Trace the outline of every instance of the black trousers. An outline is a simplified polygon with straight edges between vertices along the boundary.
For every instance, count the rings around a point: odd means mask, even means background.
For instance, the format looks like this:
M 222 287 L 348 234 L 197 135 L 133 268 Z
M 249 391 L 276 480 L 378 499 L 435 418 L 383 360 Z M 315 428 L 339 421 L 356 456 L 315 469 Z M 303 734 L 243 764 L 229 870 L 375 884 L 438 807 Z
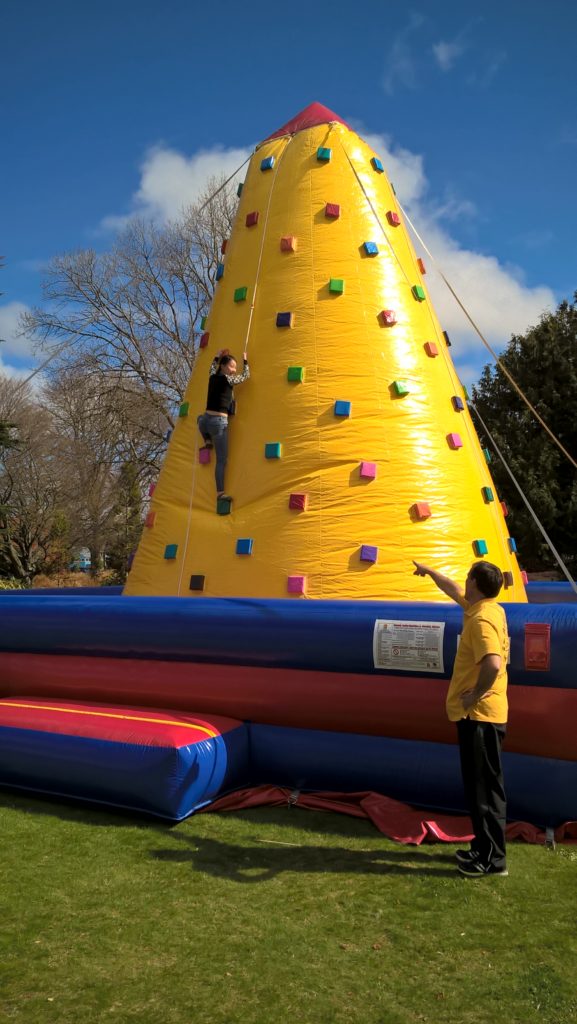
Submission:
M 466 718 L 457 722 L 462 778 L 473 827 L 474 835 L 471 847 L 483 862 L 504 869 L 506 862 L 505 826 L 506 822 L 506 800 L 501 761 L 501 749 L 506 730 L 505 725 L 477 721 Z

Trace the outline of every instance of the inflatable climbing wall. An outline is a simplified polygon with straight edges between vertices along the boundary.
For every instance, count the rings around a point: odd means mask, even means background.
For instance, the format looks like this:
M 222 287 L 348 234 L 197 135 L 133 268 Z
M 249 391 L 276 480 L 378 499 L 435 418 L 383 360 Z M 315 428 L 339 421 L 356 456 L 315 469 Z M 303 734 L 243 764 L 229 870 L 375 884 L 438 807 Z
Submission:
M 427 289 L 426 268 L 413 249 L 394 192 L 379 157 L 334 113 L 315 103 L 256 148 L 239 194 L 238 212 L 217 273 L 213 303 L 205 322 L 193 376 L 181 405 L 124 594 L 133 595 L 446 601 L 430 580 L 413 577 L 413 559 L 427 563 L 463 581 L 473 560 L 484 557 L 502 567 L 506 581 L 501 601 L 526 601 L 515 545 L 473 425 L 451 357 L 449 339 L 436 318 Z M 226 490 L 234 500 L 216 503 L 213 452 L 209 463 L 195 420 L 205 408 L 210 362 L 220 348 L 229 348 L 240 365 L 246 348 L 252 377 L 236 389 L 236 414 L 230 421 Z

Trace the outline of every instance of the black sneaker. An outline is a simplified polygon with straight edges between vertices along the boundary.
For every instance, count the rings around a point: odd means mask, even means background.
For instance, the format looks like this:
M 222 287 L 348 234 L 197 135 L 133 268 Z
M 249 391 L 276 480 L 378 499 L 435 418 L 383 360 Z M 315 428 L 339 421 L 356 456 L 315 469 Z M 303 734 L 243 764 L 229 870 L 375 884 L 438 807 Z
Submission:
M 459 864 L 468 864 L 477 859 L 477 853 L 471 849 L 467 850 L 461 849 L 455 852 L 455 858 Z
M 474 859 L 468 863 L 462 863 L 458 865 L 458 870 L 461 875 L 470 878 L 477 878 L 489 875 L 508 876 L 508 871 L 506 867 L 498 867 L 492 864 L 485 864 L 478 859 Z

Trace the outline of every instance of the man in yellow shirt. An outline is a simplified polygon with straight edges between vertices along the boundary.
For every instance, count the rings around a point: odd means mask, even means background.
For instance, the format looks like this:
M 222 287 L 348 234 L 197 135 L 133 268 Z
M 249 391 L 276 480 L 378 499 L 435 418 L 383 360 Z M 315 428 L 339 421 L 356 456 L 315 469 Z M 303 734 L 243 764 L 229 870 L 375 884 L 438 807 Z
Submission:
M 448 719 L 457 723 L 463 785 L 472 821 L 474 836 L 470 850 L 457 851 L 458 869 L 466 877 L 507 874 L 505 837 L 506 801 L 501 763 L 501 750 L 508 715 L 507 692 L 507 664 L 509 652 L 509 641 L 504 610 L 495 600 L 503 584 L 502 571 L 489 562 L 475 562 L 469 571 L 464 588 L 440 573 L 415 561 L 415 575 L 430 576 L 437 587 L 464 609 L 464 622 L 446 701 Z

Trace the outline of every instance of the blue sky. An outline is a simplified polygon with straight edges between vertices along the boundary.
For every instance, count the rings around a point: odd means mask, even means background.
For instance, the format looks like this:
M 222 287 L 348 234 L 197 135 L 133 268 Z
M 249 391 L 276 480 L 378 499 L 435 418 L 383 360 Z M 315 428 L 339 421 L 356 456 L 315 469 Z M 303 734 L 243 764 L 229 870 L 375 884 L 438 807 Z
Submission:
M 364 4 L 251 2 L 207 4 L 169 0 L 162 6 L 147 0 L 101 0 L 97 6 L 62 0 L 4 0 L 2 18 L 2 156 L 0 174 L 0 248 L 7 265 L 0 277 L 0 338 L 0 368 L 12 374 L 34 365 L 33 355 L 15 335 L 17 313 L 40 300 L 41 267 L 54 253 L 84 247 L 107 248 L 117 224 L 132 211 L 163 219 L 194 198 L 204 174 L 237 167 L 247 150 L 313 100 L 322 102 L 348 121 L 380 151 L 403 204 L 492 343 L 503 348 L 512 331 L 523 331 L 543 310 L 577 290 L 577 208 L 574 200 L 577 154 L 577 7 L 563 0 L 547 3 L 485 0 L 478 14 L 451 0 L 403 6 L 386 0 L 364 0 Z M 456 309 L 430 277 L 430 286 L 464 380 L 474 380 L 487 357 Z

